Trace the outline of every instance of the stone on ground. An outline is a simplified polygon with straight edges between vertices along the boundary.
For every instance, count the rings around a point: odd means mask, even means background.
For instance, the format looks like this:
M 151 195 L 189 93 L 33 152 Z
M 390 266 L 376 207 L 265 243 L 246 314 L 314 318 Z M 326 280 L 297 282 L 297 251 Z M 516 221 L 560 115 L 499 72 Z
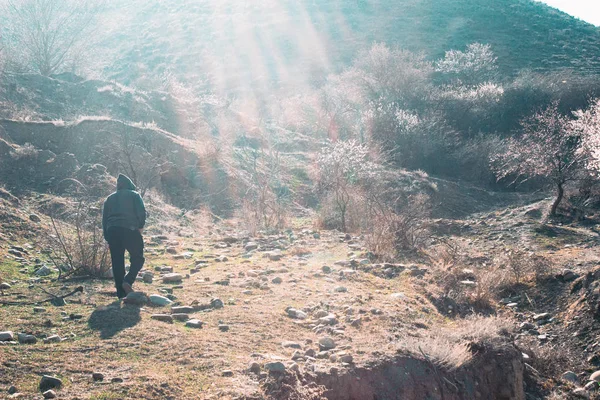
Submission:
M 590 376 L 589 380 L 599 382 L 600 384 L 600 370 L 595 372 Z
M 322 350 L 328 350 L 332 349 L 336 347 L 336 344 L 334 340 L 330 337 L 324 337 L 319 340 L 319 345 Z
M 39 390 L 43 393 L 51 389 L 58 389 L 62 387 L 62 381 L 59 379 L 55 377 L 47 375 L 43 375 L 41 379 L 39 385 Z
M 193 328 L 197 329 L 202 328 L 203 324 L 202 322 L 196 319 L 191 319 L 186 322 L 185 326 L 189 328 Z
M 285 372 L 286 368 L 284 364 L 280 362 L 269 362 L 264 365 L 264 367 L 267 371 L 277 373 L 281 373 Z
M 97 382 L 100 382 L 104 380 L 104 374 L 103 374 L 99 372 L 94 372 L 92 375 L 93 380 Z
M 183 279 L 183 275 L 178 273 L 168 273 L 162 277 L 163 283 L 177 283 L 182 281 Z
M 14 335 L 12 331 L 7 331 L 5 332 L 0 332 L 0 341 L 13 341 L 14 339 Z
M 165 314 L 153 314 L 151 317 L 152 319 L 157 320 L 163 322 L 171 323 L 173 322 L 173 318 L 171 315 Z
M 150 303 L 154 305 L 161 306 L 166 306 L 171 304 L 174 302 L 169 299 L 163 296 L 161 296 L 157 294 L 154 294 L 149 296 Z
M 578 380 L 577 374 L 571 371 L 568 371 L 562 374 L 562 379 L 572 382 L 577 382 Z

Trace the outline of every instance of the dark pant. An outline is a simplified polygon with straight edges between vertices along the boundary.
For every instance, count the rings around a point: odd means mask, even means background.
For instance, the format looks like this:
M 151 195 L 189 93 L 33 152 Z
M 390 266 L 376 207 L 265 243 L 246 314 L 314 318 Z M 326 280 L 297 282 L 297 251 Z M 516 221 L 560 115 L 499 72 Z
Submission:
M 106 239 L 109 245 L 111 256 L 113 274 L 118 297 L 121 298 L 126 295 L 122 287 L 124 281 L 132 285 L 144 264 L 145 259 L 143 255 L 144 245 L 141 233 L 137 230 L 132 230 L 121 227 L 109 227 L 106 233 Z M 130 269 L 127 275 L 125 275 L 125 250 L 129 251 L 130 259 Z

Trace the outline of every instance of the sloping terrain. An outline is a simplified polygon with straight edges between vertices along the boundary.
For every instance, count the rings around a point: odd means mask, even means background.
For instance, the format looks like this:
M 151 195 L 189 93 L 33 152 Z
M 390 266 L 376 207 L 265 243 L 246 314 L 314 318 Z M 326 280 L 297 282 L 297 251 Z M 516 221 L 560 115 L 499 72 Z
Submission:
M 8 287 L 0 297 L 1 331 L 13 331 L 14 341 L 1 340 L 0 389 L 4 395 L 12 386 L 26 398 L 35 396 L 42 374 L 60 378 L 63 386 L 55 389 L 59 395 L 84 399 L 291 398 L 365 399 L 380 396 L 443 399 L 523 399 L 523 361 L 505 333 L 508 323 L 493 318 L 451 322 L 436 310 L 423 289 L 429 286 L 429 268 L 422 264 L 384 266 L 370 263 L 359 240 L 337 232 L 315 231 L 302 225 L 281 235 L 248 237 L 232 221 L 221 224 L 192 224 L 186 217 L 173 220 L 174 230 L 164 228 L 154 213 L 147 235 L 147 264 L 135 288 L 149 295 L 161 295 L 173 301 L 172 305 L 124 304 L 114 300 L 112 281 L 90 280 L 54 281 L 55 271 L 44 277 L 38 271 L 47 261 L 39 235 L 26 237 L 15 234 L 0 239 L 2 258 L 0 273 Z M 35 208 L 35 203 L 23 203 L 19 212 L 3 203 L 3 209 L 42 231 L 49 228 L 46 216 L 31 221 L 27 210 Z M 362 269 L 369 266 L 391 268 L 401 274 L 392 279 Z M 81 285 L 83 292 L 67 298 L 61 307 L 44 300 L 74 291 Z M 404 380 L 393 378 L 400 373 Z
M 261 3 L 176 1 L 164 1 L 159 4 L 143 2 L 112 2 L 107 21 L 120 27 L 112 36 L 108 36 L 102 54 L 109 54 L 116 60 L 106 66 L 105 72 L 110 79 L 147 88 L 156 87 L 164 76 L 173 76 L 198 88 L 209 88 L 220 94 L 251 90 L 258 98 L 278 88 L 292 88 L 320 81 L 327 72 L 339 72 L 364 49 L 374 42 L 382 42 L 419 53 L 424 52 L 430 59 L 441 58 L 448 49 L 463 49 L 472 42 L 489 43 L 498 57 L 502 74 L 508 77 L 523 69 L 543 71 L 571 68 L 582 73 L 598 73 L 600 69 L 600 32 L 597 28 L 540 3 L 528 0 L 475 1 L 459 0 L 372 0 L 355 2 L 337 1 L 302 1 L 273 0 Z

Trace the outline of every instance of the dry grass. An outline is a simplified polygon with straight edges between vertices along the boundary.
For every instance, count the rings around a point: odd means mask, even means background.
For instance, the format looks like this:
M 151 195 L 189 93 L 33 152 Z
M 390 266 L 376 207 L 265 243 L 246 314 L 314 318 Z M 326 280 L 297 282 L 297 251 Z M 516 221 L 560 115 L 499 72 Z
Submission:
M 208 259 L 208 266 L 182 282 L 183 288 L 173 290 L 180 304 L 188 305 L 195 301 L 206 302 L 213 297 L 220 297 L 227 305 L 223 309 L 191 315 L 205 322 L 205 328 L 198 330 L 187 329 L 180 323 L 168 324 L 150 319 L 152 313 L 170 313 L 169 307 L 129 307 L 113 303 L 113 289 L 111 281 L 85 281 L 85 293 L 75 297 L 63 308 L 47 306 L 47 313 L 33 314 L 30 306 L 1 307 L 4 328 L 19 332 L 30 332 L 39 338 L 56 333 L 67 340 L 62 343 L 7 346 L 0 347 L 0 357 L 10 365 L 21 365 L 16 369 L 0 365 L 0 374 L 27 395 L 35 394 L 40 371 L 60 376 L 66 383 L 59 395 L 84 399 L 139 398 L 153 399 L 176 398 L 226 398 L 242 394 L 251 396 L 260 391 L 259 382 L 246 372 L 249 361 L 263 363 L 280 356 L 289 364 L 292 350 L 281 347 L 282 340 L 296 341 L 304 347 L 317 349 L 316 343 L 321 336 L 333 334 L 327 331 L 315 333 L 308 325 L 289 318 L 284 311 L 287 306 L 312 310 L 325 309 L 336 314 L 346 329 L 344 334 L 334 335 L 339 347 L 349 345 L 357 363 L 366 361 L 373 348 L 393 350 L 393 343 L 388 340 L 389 332 L 398 327 L 398 322 L 389 315 L 406 315 L 400 323 L 409 326 L 412 320 L 425 318 L 429 326 L 442 319 L 435 314 L 406 314 L 406 302 L 415 306 L 433 308 L 424 299 L 418 299 L 404 280 L 388 281 L 360 271 L 357 276 L 345 278 L 336 273 L 326 276 L 314 277 L 324 264 L 330 265 L 346 256 L 348 245 L 337 242 L 337 232 L 321 232 L 321 240 L 302 234 L 299 230 L 293 233 L 307 244 L 298 248 L 290 247 L 290 253 L 312 251 L 305 263 L 299 263 L 293 254 L 287 254 L 282 261 L 270 262 L 259 253 L 249 259 L 237 258 L 243 253 L 241 243 L 225 250 L 212 250 L 213 240 L 199 232 L 192 238 L 177 237 L 180 249 L 194 248 L 194 258 Z M 172 265 L 177 272 L 187 273 L 194 260 L 176 260 L 161 251 L 164 246 L 148 244 L 146 269 L 151 270 L 158 265 Z M 17 281 L 12 290 L 33 298 L 46 298 L 41 289 L 60 293 L 63 285 L 44 283 L 29 289 L 27 276 L 14 271 Z M 264 271 L 270 289 L 251 288 L 252 294 L 244 294 L 250 280 L 264 281 L 244 275 L 251 270 Z M 124 384 L 94 384 L 90 377 L 93 371 L 103 372 L 109 380 L 114 377 L 124 377 Z M 152 284 L 136 283 L 136 289 L 153 295 L 166 286 L 157 277 Z M 347 307 L 355 308 L 352 317 L 363 316 L 361 327 L 352 327 L 345 320 Z M 227 250 L 229 262 L 217 263 L 212 257 Z M 390 300 L 389 293 L 405 292 L 407 300 Z M 82 315 L 80 320 L 63 319 L 61 311 Z M 217 328 L 221 321 L 231 326 L 228 332 L 222 332 Z M 221 377 L 221 370 L 233 370 L 234 378 Z M 212 283 L 226 278 L 230 280 L 228 287 Z M 347 286 L 348 292 L 339 293 L 334 290 L 339 285 Z M 368 310 L 379 307 L 383 314 L 373 315 Z M 274 277 L 282 277 L 282 284 L 270 283 Z M 224 225 L 214 228 L 225 232 L 231 228 Z M 1 268 L 20 268 L 18 264 L 10 264 Z M 323 366 L 334 365 L 327 360 L 320 360 Z M 52 328 L 45 325 L 47 320 L 52 321 Z M 86 355 L 74 358 L 73 353 Z
M 455 322 L 447 326 L 416 336 L 408 336 L 401 339 L 400 350 L 425 357 L 434 363 L 450 370 L 457 369 L 469 362 L 473 356 L 471 349 L 471 344 L 483 345 L 496 344 L 502 341 L 511 328 L 509 320 L 497 317 L 486 317 L 474 315 Z

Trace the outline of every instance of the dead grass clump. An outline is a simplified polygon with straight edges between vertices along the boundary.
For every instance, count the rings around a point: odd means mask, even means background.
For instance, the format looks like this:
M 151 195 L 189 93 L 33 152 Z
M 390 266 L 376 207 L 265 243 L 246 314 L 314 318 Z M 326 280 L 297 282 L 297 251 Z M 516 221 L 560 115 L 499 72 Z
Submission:
M 440 289 L 442 298 L 447 298 L 467 309 L 474 308 L 480 310 L 493 308 L 493 302 L 510 283 L 508 272 L 494 263 L 466 267 L 469 259 L 468 250 L 461 241 L 447 240 L 441 244 L 429 250 L 428 255 L 431 264 L 432 280 Z
M 532 280 L 539 281 L 551 275 L 553 270 L 553 264 L 546 258 L 535 254 L 531 252 L 527 252 L 515 249 L 508 249 L 505 253 L 496 258 L 494 262 L 498 267 L 504 269 L 509 272 L 513 280 L 513 283 L 518 285 L 528 280 Z
M 419 355 L 436 364 L 447 369 L 452 370 L 459 368 L 471 360 L 475 349 L 501 343 L 510 331 L 511 326 L 509 321 L 496 316 L 487 317 L 472 315 L 451 325 L 420 336 L 403 338 L 399 351 L 406 351 L 412 354 Z

